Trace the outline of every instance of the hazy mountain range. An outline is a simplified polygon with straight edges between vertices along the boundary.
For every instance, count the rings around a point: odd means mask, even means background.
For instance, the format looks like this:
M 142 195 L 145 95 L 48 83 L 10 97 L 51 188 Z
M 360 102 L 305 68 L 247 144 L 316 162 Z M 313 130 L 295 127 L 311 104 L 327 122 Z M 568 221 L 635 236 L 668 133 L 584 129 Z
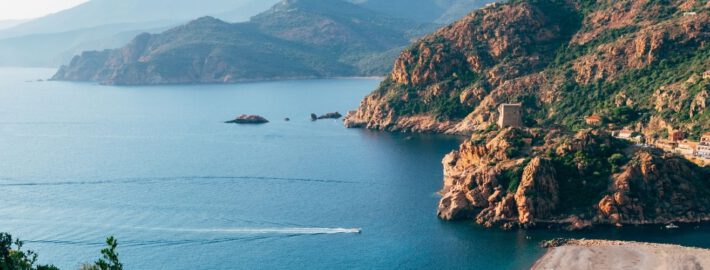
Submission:
M 11 28 L 26 22 L 30 20 L 0 20 L 0 30 Z
M 203 16 L 211 16 L 229 22 L 242 22 L 274 5 L 279 0 L 207 0 L 198 2 L 187 0 L 92 0 L 79 6 L 27 22 L 0 22 L 0 66 L 27 66 L 56 67 L 68 62 L 72 56 L 87 50 L 100 50 L 124 46 L 134 37 L 142 32 L 158 33 Z M 472 0 L 348 0 L 361 6 L 388 16 L 410 20 L 421 23 L 441 23 L 453 21 L 472 9 L 490 1 Z
M 62 68 L 53 79 L 59 80 L 99 81 L 108 84 L 222 83 L 257 80 L 384 75 L 391 67 L 391 63 L 401 50 L 414 38 L 434 30 L 439 24 L 386 12 L 380 12 L 367 6 L 369 2 L 356 2 L 333 0 L 286 0 L 278 3 L 268 10 L 253 17 L 249 22 L 230 24 L 211 17 L 202 18 L 160 34 L 139 36 L 122 49 L 101 51 L 90 51 L 74 58 L 68 66 Z M 432 14 L 429 19 L 437 20 L 447 11 L 443 9 L 431 9 Z
M 403 19 L 393 18 L 344 1 L 322 0 L 292 0 L 281 2 L 269 10 L 258 15 L 248 22 L 231 24 L 212 17 L 204 17 L 159 34 L 141 34 L 122 49 L 85 52 L 72 60 L 69 66 L 62 67 L 54 78 L 62 80 L 97 81 L 108 84 L 162 84 L 185 83 L 216 83 L 274 79 L 310 78 L 384 74 L 399 50 L 388 56 L 381 55 L 395 48 L 400 48 L 410 42 L 413 30 L 424 26 L 419 23 Z
M 139 33 L 146 32 L 160 32 L 202 16 L 211 15 L 232 22 L 244 21 L 274 4 L 278 0 L 206 0 L 202 1 L 180 0 L 92 0 L 76 7 L 17 25 L 0 31 L 0 66 L 32 66 L 55 67 L 70 60 L 72 56 L 85 50 L 114 48 L 123 46 Z

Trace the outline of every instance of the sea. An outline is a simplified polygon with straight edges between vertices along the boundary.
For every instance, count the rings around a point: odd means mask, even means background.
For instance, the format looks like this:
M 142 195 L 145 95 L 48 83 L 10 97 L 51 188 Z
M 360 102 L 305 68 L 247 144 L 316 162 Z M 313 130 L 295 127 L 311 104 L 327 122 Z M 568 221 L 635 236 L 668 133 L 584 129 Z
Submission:
M 540 241 L 558 237 L 619 239 L 710 247 L 710 231 L 707 226 L 686 225 L 677 230 L 663 230 L 657 227 L 629 228 L 604 228 L 576 233 L 542 230 L 514 230 L 484 229 L 471 221 L 445 222 L 435 216 L 442 183 L 442 156 L 456 149 L 464 137 L 380 132 L 345 128 L 341 120 L 310 121 L 310 113 L 343 112 L 356 109 L 363 97 L 376 88 L 380 79 L 339 79 L 265 82 L 222 85 L 182 85 L 123 87 L 86 83 L 46 81 L 56 71 L 52 69 L 0 68 L 0 229 L 24 241 L 24 248 L 37 251 L 39 263 L 56 265 L 62 269 L 78 269 L 81 264 L 97 260 L 108 236 L 118 238 L 118 254 L 126 269 L 527 269 L 546 251 L 538 246 Z M 262 125 L 239 125 L 223 123 L 242 114 L 258 114 L 271 121 Z

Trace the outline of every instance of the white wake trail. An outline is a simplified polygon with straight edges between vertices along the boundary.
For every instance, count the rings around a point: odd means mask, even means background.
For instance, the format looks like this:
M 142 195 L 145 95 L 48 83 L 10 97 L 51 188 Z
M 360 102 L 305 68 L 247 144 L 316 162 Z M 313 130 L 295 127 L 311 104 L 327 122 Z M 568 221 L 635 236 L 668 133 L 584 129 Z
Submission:
M 194 233 L 213 233 L 236 234 L 291 234 L 289 235 L 298 234 L 305 235 L 328 234 L 346 234 L 361 233 L 361 228 L 309 228 L 305 227 L 303 228 L 225 228 L 203 229 L 192 229 L 170 228 L 135 228 L 137 229 L 159 231 L 175 232 Z

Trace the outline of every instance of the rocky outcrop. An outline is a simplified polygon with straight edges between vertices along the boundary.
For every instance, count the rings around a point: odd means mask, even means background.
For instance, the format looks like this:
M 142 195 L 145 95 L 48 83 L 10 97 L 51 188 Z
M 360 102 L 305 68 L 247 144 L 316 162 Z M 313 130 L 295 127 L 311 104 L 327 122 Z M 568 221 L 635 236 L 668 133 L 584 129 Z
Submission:
M 535 129 L 508 129 L 474 134 L 470 140 L 462 144 L 459 150 L 451 153 L 444 158 L 444 185 L 438 211 L 439 217 L 446 220 L 461 219 L 473 219 L 478 223 L 488 227 L 500 226 L 506 228 L 517 226 L 528 227 L 539 225 L 554 225 L 569 229 L 581 229 L 600 224 L 624 225 L 629 224 L 665 224 L 671 222 L 691 222 L 710 221 L 710 171 L 698 167 L 682 158 L 663 154 L 659 151 L 637 148 L 615 140 L 608 134 L 598 131 L 587 130 L 571 135 L 561 130 L 546 131 Z M 612 155 L 630 156 L 622 165 Z M 533 144 L 525 144 L 531 139 Z
M 264 124 L 269 122 L 268 120 L 261 116 L 255 115 L 242 115 L 236 118 L 236 119 L 225 122 L 225 123 L 244 124 Z
M 327 113 L 323 115 L 317 117 L 318 120 L 323 119 L 340 119 L 342 116 L 343 115 L 338 112 L 330 112 L 332 113 Z
M 710 220 L 710 199 L 707 195 L 710 184 L 707 180 L 710 175 L 698 171 L 696 167 L 680 157 L 665 156 L 645 150 L 637 152 L 633 158 L 621 173 L 612 176 L 609 191 L 610 195 L 603 196 L 598 205 L 599 212 L 594 221 L 613 224 L 667 224 L 673 222 L 698 222 Z
M 556 177 L 554 166 L 548 159 L 544 159 L 536 156 L 525 168 L 518 188 L 514 196 L 518 212 L 519 222 L 523 224 L 528 224 L 533 223 L 535 217 L 552 216 L 559 203 L 559 189 Z

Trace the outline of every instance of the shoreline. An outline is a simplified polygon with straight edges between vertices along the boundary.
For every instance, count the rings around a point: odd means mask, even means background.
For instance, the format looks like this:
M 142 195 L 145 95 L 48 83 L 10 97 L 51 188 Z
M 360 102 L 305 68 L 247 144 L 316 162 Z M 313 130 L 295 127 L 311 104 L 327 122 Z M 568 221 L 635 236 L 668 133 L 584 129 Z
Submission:
M 593 240 L 582 239 L 578 240 L 563 240 L 557 245 L 553 244 L 541 258 L 537 260 L 531 268 L 533 270 L 562 269 L 706 269 L 710 268 L 710 249 L 680 246 L 681 245 L 608 240 Z

